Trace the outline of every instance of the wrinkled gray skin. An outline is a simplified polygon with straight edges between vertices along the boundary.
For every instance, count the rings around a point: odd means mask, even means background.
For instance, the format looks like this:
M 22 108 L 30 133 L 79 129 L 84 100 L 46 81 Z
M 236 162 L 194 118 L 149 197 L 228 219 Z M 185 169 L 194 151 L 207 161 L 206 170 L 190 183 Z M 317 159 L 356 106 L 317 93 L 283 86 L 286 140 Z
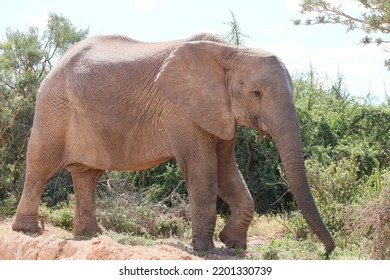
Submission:
M 73 228 L 76 235 L 93 235 L 101 230 L 96 219 L 95 192 L 97 180 L 104 170 L 137 170 L 146 169 L 175 157 L 185 180 L 189 196 L 192 224 L 193 246 L 195 250 L 209 250 L 215 247 L 212 238 L 216 220 L 216 200 L 218 195 L 229 204 L 232 214 L 219 236 L 226 246 L 245 249 L 247 245 L 247 231 L 254 214 L 254 206 L 252 198 L 237 166 L 234 155 L 235 133 L 237 124 L 256 128 L 261 136 L 268 134 L 274 141 L 280 154 L 291 189 L 301 211 L 310 227 L 325 245 L 326 253 L 330 253 L 335 247 L 334 241 L 319 215 L 307 181 L 302 151 L 298 119 L 293 100 L 293 85 L 289 74 L 283 63 L 273 54 L 263 50 L 238 47 L 227 43 L 212 35 L 199 34 L 189 39 L 159 43 L 144 43 L 120 36 L 98 36 L 87 39 L 77 44 L 65 54 L 41 85 L 38 93 L 33 127 L 27 153 L 27 167 L 24 188 L 13 225 L 13 230 L 28 232 L 42 232 L 37 220 L 39 201 L 45 185 L 50 178 L 63 167 L 69 170 L 73 178 L 76 203 Z

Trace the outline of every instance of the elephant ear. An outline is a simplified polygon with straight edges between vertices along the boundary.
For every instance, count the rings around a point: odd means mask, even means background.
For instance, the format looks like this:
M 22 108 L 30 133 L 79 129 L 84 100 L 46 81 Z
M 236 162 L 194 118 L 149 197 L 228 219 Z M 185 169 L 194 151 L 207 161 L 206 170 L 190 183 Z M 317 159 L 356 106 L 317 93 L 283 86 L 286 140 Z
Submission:
M 236 126 L 225 86 L 225 69 L 220 62 L 231 48 L 223 44 L 211 42 L 198 41 L 185 43 L 172 52 L 164 64 L 156 79 L 156 84 L 163 94 L 173 103 L 182 110 L 198 125 L 212 134 L 222 139 L 229 140 L 234 137 Z

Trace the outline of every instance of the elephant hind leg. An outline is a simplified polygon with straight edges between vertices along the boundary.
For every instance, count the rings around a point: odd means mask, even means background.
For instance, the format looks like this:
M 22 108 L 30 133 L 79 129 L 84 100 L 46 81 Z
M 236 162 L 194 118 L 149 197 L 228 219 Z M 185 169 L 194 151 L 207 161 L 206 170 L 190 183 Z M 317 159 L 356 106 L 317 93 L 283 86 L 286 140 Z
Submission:
M 38 224 L 38 209 L 41 195 L 43 190 L 46 183 L 45 181 L 40 181 L 40 180 L 33 182 L 27 179 L 28 175 L 26 178 L 24 188 L 18 207 L 15 218 L 12 225 L 12 229 L 15 231 L 28 232 L 42 234 L 43 230 Z
M 43 230 L 38 224 L 38 210 L 41 196 L 45 186 L 48 181 L 60 168 L 60 166 L 58 166 L 47 164 L 47 161 L 39 161 L 39 164 L 33 164 L 27 161 L 26 173 L 23 191 L 21 198 L 19 202 L 14 221 L 13 220 L 12 228 L 14 231 L 18 231 L 42 234 Z
M 38 225 L 38 210 L 41 196 L 45 186 L 49 179 L 59 171 L 66 163 L 66 158 L 64 157 L 65 137 L 64 126 L 61 115 L 53 113 L 54 109 L 47 104 L 42 103 L 35 109 L 34 123 L 29 142 L 26 157 L 26 172 L 23 191 L 12 227 L 13 230 L 27 232 L 42 233 L 42 229 Z
M 90 169 L 83 167 L 78 166 L 77 168 L 70 168 L 74 187 L 75 198 L 76 202 L 73 223 L 73 231 L 76 236 L 93 236 L 97 234 L 102 232 L 102 228 L 98 225 L 96 217 L 96 185 L 99 178 L 104 172 L 100 170 Z

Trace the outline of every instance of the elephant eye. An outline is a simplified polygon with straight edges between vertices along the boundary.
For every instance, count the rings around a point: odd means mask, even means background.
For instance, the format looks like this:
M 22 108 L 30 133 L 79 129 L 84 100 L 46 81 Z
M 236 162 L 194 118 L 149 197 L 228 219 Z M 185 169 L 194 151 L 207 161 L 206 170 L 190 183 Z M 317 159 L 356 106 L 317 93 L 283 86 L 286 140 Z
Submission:
M 258 98 L 261 99 L 262 95 L 262 92 L 258 90 L 253 90 L 254 95 Z

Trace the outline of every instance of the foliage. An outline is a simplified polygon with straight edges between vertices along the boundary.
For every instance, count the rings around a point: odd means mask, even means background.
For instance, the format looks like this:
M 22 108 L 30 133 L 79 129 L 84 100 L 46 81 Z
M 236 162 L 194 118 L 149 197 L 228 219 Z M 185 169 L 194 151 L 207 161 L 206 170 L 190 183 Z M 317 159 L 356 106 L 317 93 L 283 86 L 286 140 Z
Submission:
M 102 196 L 111 194 L 113 191 L 122 192 L 128 192 L 141 194 L 149 201 L 153 203 L 163 203 L 170 207 L 179 206 L 184 203 L 186 195 L 185 183 L 182 179 L 182 176 L 178 168 L 175 160 L 171 160 L 163 164 L 158 165 L 147 170 L 143 170 L 134 172 L 114 171 L 107 171 L 103 179 L 99 181 L 97 190 Z
M 357 29 L 363 30 L 367 35 L 360 42 L 364 44 L 376 43 L 378 45 L 385 44 L 389 44 L 390 40 L 379 37 L 374 39 L 369 36 L 373 33 L 381 33 L 387 37 L 390 33 L 390 0 L 355 0 L 356 3 L 360 4 L 360 7 L 364 8 L 364 12 L 360 15 L 353 15 L 342 5 L 332 5 L 330 1 L 318 0 L 303 0 L 301 3 L 301 13 L 305 14 L 313 12 L 319 14 L 313 19 L 307 19 L 304 23 L 306 25 L 329 24 L 339 24 L 347 26 L 347 31 L 351 31 Z M 390 59 L 385 61 L 385 65 L 390 72 Z M 301 19 L 293 20 L 295 25 L 303 24 Z M 390 51 L 389 47 L 384 50 Z
M 257 132 L 250 128 L 244 127 L 238 127 L 235 153 L 238 165 L 251 193 L 255 203 L 257 213 L 264 213 L 283 209 L 288 210 L 290 207 L 289 203 L 292 201 L 292 197 L 287 187 L 287 182 L 282 178 L 283 173 L 278 153 L 274 144 L 271 140 L 267 138 L 260 141 Z
M 321 215 L 330 230 L 334 232 L 343 230 L 345 225 L 345 220 L 350 214 L 350 209 L 348 206 L 358 202 L 363 198 L 368 190 L 366 182 L 362 179 L 358 179 L 358 167 L 354 160 L 341 159 L 340 161 L 333 162 L 328 166 L 322 166 L 319 162 L 311 160 L 306 160 L 308 177 L 316 202 L 321 211 Z
M 333 257 L 337 259 L 343 254 L 343 258 L 384 259 L 390 259 L 390 253 L 389 249 L 390 239 L 390 206 L 389 171 L 384 171 L 376 180 L 376 189 L 367 194 L 367 190 L 367 183 L 361 182 L 361 186 L 357 186 L 361 190 L 356 192 L 357 194 L 362 192 L 366 194 L 360 196 L 355 202 L 348 200 L 342 203 L 328 199 L 329 204 L 326 204 L 321 198 L 316 200 L 317 204 L 320 208 L 321 214 L 336 240 L 337 247 Z M 292 234 L 292 237 L 304 242 L 310 241 L 315 242 L 316 237 L 309 229 L 302 215 L 298 212 L 285 213 L 282 221 L 287 230 L 284 239 L 289 239 L 288 234 Z M 314 176 L 311 172 L 310 166 L 308 172 L 310 178 Z M 315 189 L 318 187 L 315 182 L 312 187 Z M 323 175 L 331 176 L 323 170 Z M 329 190 L 321 190 L 326 193 Z M 330 197 L 333 190 L 330 190 Z M 315 195 L 318 191 L 314 191 Z M 339 191 L 342 191 L 341 186 Z
M 110 194 L 98 198 L 98 207 L 97 213 L 98 219 L 102 226 L 108 230 L 113 230 L 120 233 L 130 233 L 131 235 L 152 238 L 166 238 L 174 236 L 182 238 L 189 227 L 189 211 L 186 203 L 180 207 L 169 208 L 162 204 L 153 204 L 138 195 L 134 193 L 129 193 L 125 194 L 121 191 L 113 190 Z
M 0 199 L 5 198 L 16 186 L 20 186 L 23 178 L 25 165 L 25 152 L 32 124 L 35 104 L 35 98 L 39 85 L 55 62 L 70 46 L 86 37 L 89 29 L 78 29 L 73 26 L 68 19 L 63 16 L 50 13 L 46 29 L 42 32 L 35 27 L 30 27 L 27 32 L 7 28 L 5 35 L 6 40 L 0 43 L 0 138 L 0 182 Z
M 239 23 L 235 14 L 232 10 L 229 10 L 231 18 L 230 21 L 224 22 L 224 24 L 228 26 L 229 30 L 226 35 L 221 36 L 229 42 L 230 42 L 239 46 L 244 46 L 244 37 L 249 39 L 249 36 L 243 33 L 242 32 Z
M 350 224 L 348 230 L 352 235 L 359 236 L 365 236 L 366 249 L 373 259 L 390 259 L 390 182 L 390 173 L 387 173 L 387 177 L 386 179 L 387 185 L 380 193 L 378 197 L 372 200 L 364 202 L 363 207 L 355 209 L 355 218 L 349 220 Z
M 71 231 L 73 227 L 73 211 L 75 204 L 74 197 L 72 194 L 67 201 L 63 201 L 59 203 L 54 207 L 49 207 L 45 204 L 41 204 L 39 210 L 39 216 L 41 221 L 44 220 L 44 223 L 48 223 L 66 230 Z
M 4 216 L 5 217 L 9 217 L 13 216 L 16 211 L 17 206 L 18 202 L 18 198 L 15 193 L 11 193 L 6 197 L 2 199 L 0 199 L 0 217 Z
M 72 179 L 68 171 L 64 170 L 60 170 L 47 184 L 42 196 L 42 202 L 46 204 L 47 206 L 52 207 L 56 205 L 61 202 L 69 200 L 69 196 L 73 193 L 73 184 Z

